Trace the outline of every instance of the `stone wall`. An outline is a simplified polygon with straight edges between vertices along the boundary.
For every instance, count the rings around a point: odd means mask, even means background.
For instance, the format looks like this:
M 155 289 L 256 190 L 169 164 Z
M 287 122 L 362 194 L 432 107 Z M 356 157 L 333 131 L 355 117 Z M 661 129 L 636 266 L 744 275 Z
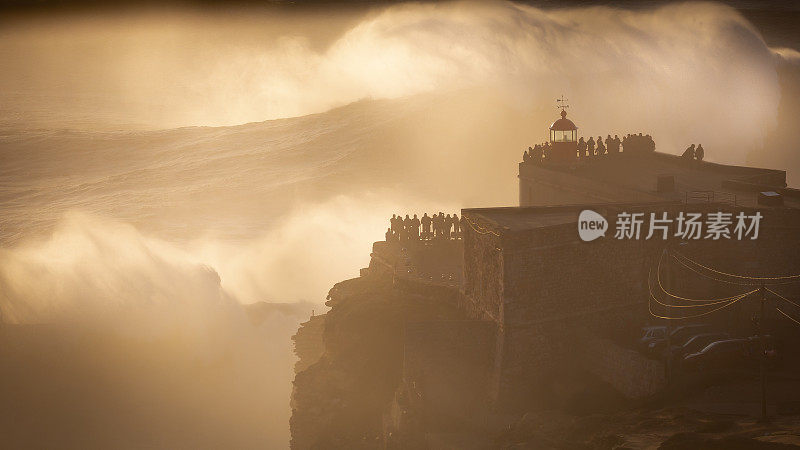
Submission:
M 498 326 L 499 335 L 496 340 L 493 396 L 499 409 L 526 408 L 533 404 L 548 401 L 549 383 L 557 379 L 559 372 L 576 365 L 575 350 L 580 343 L 575 334 L 592 328 L 606 334 L 633 335 L 646 319 L 647 283 L 648 269 L 665 244 L 655 241 L 614 241 L 606 239 L 585 243 L 578 240 L 575 223 L 522 230 L 496 229 L 501 236 L 478 232 L 489 227 L 490 223 L 465 232 L 465 296 L 471 296 L 473 308 L 494 319 Z M 608 316 L 624 316 L 630 320 L 610 320 Z M 468 212 L 466 218 L 474 220 Z M 601 211 L 610 216 L 611 211 Z
M 637 351 L 619 346 L 610 340 L 588 335 L 583 338 L 582 360 L 586 370 L 597 375 L 601 379 L 608 383 L 627 398 L 634 400 L 642 400 L 657 394 L 666 386 L 665 367 L 661 362 L 646 358 Z
M 623 201 L 652 201 L 660 199 L 650 194 L 612 185 L 601 181 L 571 174 L 565 170 L 555 170 L 542 165 L 526 163 L 519 163 L 519 203 L 520 207 L 538 206 L 580 204 L 591 202 L 598 204 Z M 629 158 L 620 154 L 619 158 Z M 652 182 L 655 188 L 655 178 Z
M 502 325 L 503 309 L 503 280 L 504 262 L 501 248 L 502 244 L 500 238 L 493 234 L 479 231 L 485 225 L 490 227 L 475 217 L 464 218 L 463 261 L 462 291 L 464 296 L 464 308 L 471 317 L 488 319 Z
M 587 243 L 579 241 L 576 230 L 578 207 L 576 221 L 572 223 L 519 230 L 503 229 L 487 221 L 465 232 L 465 302 L 475 316 L 491 317 L 498 325 L 497 347 L 495 351 L 494 398 L 499 409 L 525 407 L 544 400 L 548 392 L 548 382 L 579 361 L 580 333 L 590 330 L 604 336 L 619 336 L 622 341 L 634 343 L 641 326 L 667 322 L 650 316 L 648 277 L 667 246 L 671 246 L 704 263 L 734 273 L 761 275 L 800 273 L 800 211 L 765 208 L 759 240 L 700 240 L 681 245 L 675 240 L 645 239 L 646 227 L 640 240 L 613 240 L 613 222 L 609 237 Z M 738 294 L 755 287 L 713 281 L 675 267 L 673 262 L 663 275 L 665 285 L 671 290 L 693 298 L 716 298 Z M 736 333 L 752 332 L 750 318 L 759 304 L 751 298 L 722 311 L 695 321 L 716 322 Z M 679 203 L 666 203 L 647 207 L 611 205 L 593 208 L 611 220 L 621 211 L 633 212 L 668 211 L 671 218 L 689 207 Z M 754 213 L 746 208 L 714 204 L 703 204 L 690 207 L 703 213 L 721 211 Z M 768 308 L 765 325 L 777 330 L 779 317 Z M 623 376 L 619 385 L 634 396 L 639 388 L 629 387 Z M 656 313 L 675 316 L 687 310 L 659 311 L 655 305 Z M 780 286 L 788 294 L 798 287 Z M 484 230 L 494 230 L 497 236 Z M 474 220 L 467 210 L 466 217 Z
M 503 239 L 505 322 L 516 324 L 590 312 L 594 310 L 646 300 L 646 282 L 648 270 L 654 258 L 663 248 L 663 242 L 626 240 L 622 241 L 602 239 L 586 243 L 578 241 L 575 223 L 506 234 Z
M 664 196 L 656 192 L 656 175 L 652 179 L 652 184 L 625 182 L 637 178 L 643 167 L 654 165 L 662 168 L 665 174 L 675 174 L 677 192 L 708 189 L 734 190 L 741 196 L 743 190 L 782 190 L 786 185 L 786 171 L 718 164 L 706 161 L 689 161 L 675 155 L 654 152 L 643 155 L 620 154 L 578 161 L 572 166 L 526 163 L 519 163 L 519 205 L 523 207 L 533 206 L 577 204 L 590 202 L 603 203 L 626 201 L 655 201 Z M 579 168 L 590 165 L 603 172 L 613 170 L 619 176 L 627 179 L 608 180 L 590 179 Z M 706 180 L 701 181 L 694 177 L 701 174 Z M 683 177 L 690 177 L 693 181 L 685 183 Z M 756 188 L 760 184 L 769 189 Z M 577 167 L 577 173 L 572 172 Z

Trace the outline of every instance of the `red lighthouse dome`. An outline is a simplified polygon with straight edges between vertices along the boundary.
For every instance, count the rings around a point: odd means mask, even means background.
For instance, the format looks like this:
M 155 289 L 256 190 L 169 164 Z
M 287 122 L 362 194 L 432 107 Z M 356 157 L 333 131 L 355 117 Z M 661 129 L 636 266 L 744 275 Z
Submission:
M 577 128 L 574 123 L 570 120 L 566 118 L 567 114 L 565 110 L 561 110 L 561 118 L 557 120 L 552 124 L 550 128 L 551 132 L 554 131 L 577 131 Z

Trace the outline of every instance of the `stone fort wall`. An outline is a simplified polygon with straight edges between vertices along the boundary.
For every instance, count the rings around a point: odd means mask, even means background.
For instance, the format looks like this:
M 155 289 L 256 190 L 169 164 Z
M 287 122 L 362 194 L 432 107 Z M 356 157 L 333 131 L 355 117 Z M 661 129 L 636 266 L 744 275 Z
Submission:
M 607 238 L 588 243 L 578 241 L 576 223 L 517 231 L 495 228 L 496 234 L 467 229 L 465 233 L 464 299 L 473 317 L 488 318 L 496 323 L 498 331 L 493 366 L 493 400 L 500 409 L 546 402 L 551 382 L 565 371 L 580 366 L 585 354 L 603 348 L 580 337 L 587 329 L 598 336 L 609 336 L 621 342 L 634 342 L 641 326 L 665 321 L 652 318 L 648 310 L 648 276 L 668 242 L 661 240 L 619 240 Z M 763 210 L 762 231 L 757 241 L 744 240 L 696 241 L 681 249 L 688 255 L 732 273 L 773 274 L 800 273 L 800 214 L 792 209 Z M 675 292 L 688 292 L 699 298 L 712 298 L 738 293 L 753 286 L 737 286 L 708 280 L 674 269 L 665 275 Z M 612 363 L 597 365 L 609 377 L 609 367 L 616 367 L 622 390 L 637 396 L 659 384 L 657 377 L 647 377 L 643 387 L 625 382 L 625 370 L 646 367 L 645 374 L 659 371 L 626 353 L 625 349 L 606 349 L 602 352 Z M 759 302 L 751 301 L 714 315 L 710 320 L 741 327 L 749 326 L 749 318 Z M 691 207 L 708 211 L 724 210 L 754 212 L 746 209 L 707 204 Z M 668 210 L 672 217 L 689 205 L 674 204 L 655 207 L 659 211 Z M 605 217 L 615 217 L 619 207 L 608 206 Z M 777 326 L 776 317 L 767 315 L 767 325 Z M 484 220 L 480 230 L 491 230 L 491 224 Z M 467 219 L 480 220 L 467 212 Z

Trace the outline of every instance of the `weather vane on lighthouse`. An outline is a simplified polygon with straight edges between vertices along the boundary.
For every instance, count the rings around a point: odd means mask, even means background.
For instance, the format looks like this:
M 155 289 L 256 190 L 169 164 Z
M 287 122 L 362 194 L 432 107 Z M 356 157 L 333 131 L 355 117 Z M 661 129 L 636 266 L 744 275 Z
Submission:
M 578 130 L 575 124 L 570 120 L 565 117 L 567 116 L 566 109 L 570 107 L 567 104 L 567 99 L 562 95 L 557 101 L 558 107 L 561 111 L 561 118 L 555 121 L 550 127 L 550 158 L 545 158 L 557 163 L 568 164 L 572 163 L 576 159 L 577 145 L 577 136 Z
M 567 103 L 568 99 L 565 99 L 563 93 L 561 97 L 562 98 L 557 99 L 557 104 L 558 104 L 557 108 L 560 108 L 564 113 L 569 106 Z

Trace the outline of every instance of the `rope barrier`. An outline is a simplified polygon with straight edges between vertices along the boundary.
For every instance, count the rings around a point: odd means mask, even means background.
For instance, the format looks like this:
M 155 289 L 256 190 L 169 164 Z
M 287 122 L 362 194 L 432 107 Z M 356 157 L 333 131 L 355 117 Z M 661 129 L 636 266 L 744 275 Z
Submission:
M 780 309 L 781 308 L 776 307 L 775 309 L 784 316 L 788 319 L 795 323 L 795 324 L 800 325 L 800 321 L 797 320 L 792 317 Z
M 651 315 L 658 318 L 669 320 L 676 320 L 691 319 L 705 316 L 721 310 L 730 306 L 738 302 L 748 295 L 743 295 L 742 297 L 731 301 L 728 303 L 722 306 L 706 312 L 704 313 L 689 316 L 679 317 L 672 317 L 657 315 L 652 311 L 651 302 L 648 302 L 648 308 Z
M 648 310 L 651 316 L 662 319 L 669 320 L 681 320 L 698 318 L 709 315 L 729 307 L 750 295 L 758 291 L 758 289 L 753 290 L 727 298 L 720 299 L 711 303 L 707 303 L 702 305 L 670 305 L 663 303 L 657 299 L 653 293 L 651 281 L 652 279 L 652 266 L 648 275 L 648 288 L 650 296 L 648 300 Z M 668 307 L 695 307 L 693 308 L 712 306 L 724 303 L 723 305 L 702 313 L 678 317 L 673 317 L 657 314 L 653 311 L 651 299 L 663 306 Z M 663 255 L 659 262 L 658 270 L 660 271 L 660 265 Z
M 795 306 L 796 307 L 800 308 L 800 304 L 796 303 L 793 301 L 774 291 L 772 289 L 766 288 L 766 290 L 781 299 Z
M 762 281 L 767 280 L 775 280 L 796 279 L 800 280 L 800 274 L 794 275 L 781 276 L 771 277 L 755 277 L 733 274 L 717 270 L 699 263 L 683 255 L 678 252 L 673 252 L 677 255 L 707 270 L 723 275 L 736 278 L 754 280 Z
M 778 283 L 766 283 L 767 280 L 796 280 L 800 275 L 793 275 L 770 277 L 752 277 L 733 274 L 717 270 L 699 263 L 677 252 L 670 252 L 671 256 L 685 267 L 701 276 L 717 281 L 733 284 L 754 286 L 758 284 L 763 285 L 767 284 L 771 285 L 790 284 L 800 280 Z M 675 320 L 692 319 L 705 316 L 729 307 L 761 289 L 756 289 L 730 297 L 719 299 L 708 299 L 713 302 L 700 305 L 671 305 L 660 302 L 654 295 L 651 282 L 652 278 L 652 266 L 648 276 L 648 287 L 650 298 L 660 305 L 670 308 L 703 307 L 724 303 L 723 305 L 703 313 L 680 317 L 672 317 L 656 314 L 652 307 L 652 301 L 648 300 L 648 310 L 651 316 L 667 320 Z M 701 272 L 684 261 L 688 261 L 702 268 L 721 275 L 735 278 L 756 281 L 761 283 L 752 283 L 739 282 L 717 278 Z M 702 301 L 678 296 L 666 291 L 662 284 L 660 276 L 663 257 L 663 252 L 657 264 L 657 278 L 659 289 L 671 297 L 687 301 Z M 800 309 L 800 304 L 790 300 L 772 289 L 765 287 L 765 290 Z M 784 316 L 799 326 L 800 322 L 776 306 L 775 309 Z
M 652 270 L 651 268 L 648 278 L 648 287 L 650 298 L 662 306 L 674 308 L 697 308 L 717 305 L 723 303 L 728 303 L 722 307 L 706 312 L 710 313 L 728 306 L 730 303 L 734 303 L 749 295 L 758 291 L 757 289 L 731 297 L 708 303 L 701 305 L 671 305 L 662 302 L 656 298 L 653 292 L 651 283 L 650 281 L 652 277 Z M 703 313 L 699 316 L 692 316 L 695 317 L 699 317 L 707 313 Z M 651 314 L 655 315 L 652 311 L 650 307 Z M 658 316 L 663 318 L 665 316 Z
M 671 254 L 672 257 L 686 268 L 690 270 L 699 275 L 712 280 L 726 283 L 731 284 L 749 286 L 753 286 L 758 284 L 756 283 L 745 283 L 726 280 L 718 278 L 705 274 L 690 266 L 681 260 L 675 255 Z
M 674 258 L 685 267 L 699 275 L 707 278 L 713 280 L 730 284 L 740 285 L 747 286 L 759 286 L 763 283 L 763 284 L 772 286 L 793 284 L 799 281 L 772 282 L 752 282 L 748 283 L 722 279 L 701 272 L 694 268 L 690 266 L 684 261 L 680 259 L 677 255 L 672 254 L 670 255 Z
M 738 300 L 757 291 L 755 290 L 750 292 L 746 293 L 730 298 L 722 299 L 722 300 L 700 305 L 673 305 L 664 303 L 660 301 L 653 295 L 652 290 L 650 293 L 651 298 L 661 305 L 666 307 L 677 308 L 699 308 L 711 306 L 732 301 Z
M 658 285 L 662 292 L 663 292 L 671 297 L 685 301 L 692 302 L 712 302 L 721 303 L 715 301 L 720 300 L 727 300 L 735 298 L 745 293 L 740 293 L 732 296 L 723 298 L 705 299 L 693 299 L 680 296 L 671 293 L 664 288 L 660 278 L 661 271 L 661 267 L 663 259 L 663 252 L 659 259 L 657 271 L 657 277 Z M 711 304 L 716 304 L 714 303 L 708 303 Z
M 491 230 L 481 227 L 480 226 L 475 224 L 465 216 L 461 216 L 470 226 L 474 231 L 480 234 L 491 234 L 500 237 L 500 234 L 497 233 Z

